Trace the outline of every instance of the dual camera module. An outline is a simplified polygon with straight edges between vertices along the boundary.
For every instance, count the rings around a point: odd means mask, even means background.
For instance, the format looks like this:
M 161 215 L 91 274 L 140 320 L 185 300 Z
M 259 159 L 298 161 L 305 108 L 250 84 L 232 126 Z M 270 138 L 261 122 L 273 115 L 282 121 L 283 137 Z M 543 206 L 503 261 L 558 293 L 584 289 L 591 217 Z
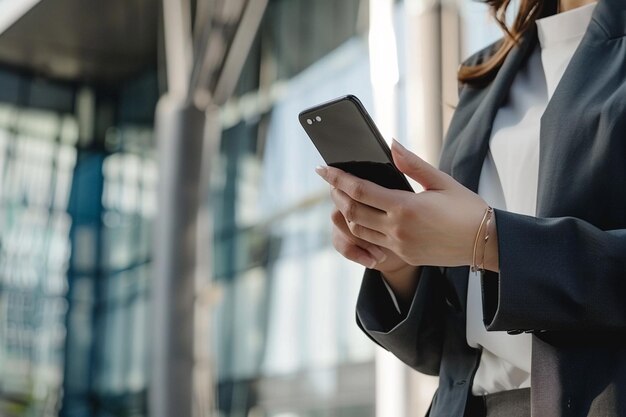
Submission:
M 313 121 L 321 122 L 322 120 L 323 119 L 319 116 L 318 116 L 316 117 L 314 118 L 316 119 L 307 119 L 307 123 L 310 125 L 311 125 L 315 122 Z

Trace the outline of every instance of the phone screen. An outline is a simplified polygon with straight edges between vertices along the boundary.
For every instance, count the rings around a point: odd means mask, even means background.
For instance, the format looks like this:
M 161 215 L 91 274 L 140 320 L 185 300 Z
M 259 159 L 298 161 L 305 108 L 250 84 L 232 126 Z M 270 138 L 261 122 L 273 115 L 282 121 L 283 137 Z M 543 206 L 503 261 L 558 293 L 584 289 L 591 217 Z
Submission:
M 327 164 L 341 169 L 361 178 L 369 180 L 387 188 L 413 191 L 403 174 L 397 170 L 391 159 L 389 149 L 363 107 L 355 97 L 345 97 L 304 111 L 300 115 L 300 122 Z

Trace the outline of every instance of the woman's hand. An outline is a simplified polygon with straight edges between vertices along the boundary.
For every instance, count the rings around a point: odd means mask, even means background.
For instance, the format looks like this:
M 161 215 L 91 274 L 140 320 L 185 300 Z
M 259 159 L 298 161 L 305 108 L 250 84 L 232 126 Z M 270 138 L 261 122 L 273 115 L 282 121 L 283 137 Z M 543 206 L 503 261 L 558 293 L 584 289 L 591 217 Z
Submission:
M 336 206 L 346 220 L 348 229 L 352 235 L 360 240 L 358 245 L 378 259 L 379 254 L 370 248 L 377 246 L 388 256 L 394 254 L 408 265 L 459 266 L 472 264 L 474 242 L 477 230 L 488 206 L 480 197 L 460 184 L 451 177 L 433 167 L 394 141 L 392 147 L 392 156 L 398 169 L 421 184 L 425 190 L 419 194 L 398 190 L 391 190 L 331 167 L 318 167 L 317 173 L 332 186 L 331 196 Z M 486 259 L 497 264 L 497 255 L 489 254 Z M 491 236 L 489 248 L 493 249 L 496 236 Z M 495 228 L 492 221 L 491 232 L 495 234 Z
M 391 251 L 360 239 L 352 234 L 343 214 L 336 207 L 332 213 L 331 217 L 334 225 L 332 235 L 333 245 L 338 252 L 346 258 L 362 265 L 368 268 L 380 271 L 395 295 L 402 311 L 408 311 L 419 277 L 416 267 L 408 264 Z
M 384 273 L 388 273 L 392 274 L 409 266 L 406 262 L 401 259 L 395 254 L 389 250 L 365 241 L 352 234 L 343 214 L 336 207 L 332 213 L 331 218 L 334 225 L 332 232 L 332 242 L 335 249 L 346 258 L 371 269 L 376 269 Z

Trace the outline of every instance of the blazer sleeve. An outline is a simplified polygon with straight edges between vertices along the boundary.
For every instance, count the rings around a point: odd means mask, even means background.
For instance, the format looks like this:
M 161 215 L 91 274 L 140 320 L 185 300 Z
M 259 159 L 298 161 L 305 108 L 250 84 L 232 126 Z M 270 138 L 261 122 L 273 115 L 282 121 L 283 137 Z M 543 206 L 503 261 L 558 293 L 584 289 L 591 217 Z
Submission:
M 582 220 L 570 217 L 556 218 L 536 218 L 503 211 L 495 210 L 498 241 L 500 273 L 487 272 L 483 274 L 482 281 L 484 319 L 487 330 L 526 331 L 560 331 L 575 330 L 626 331 L 626 230 L 603 231 Z
M 445 308 L 444 277 L 438 267 L 421 267 L 418 285 L 409 309 L 405 314 L 399 313 L 387 289 L 380 273 L 375 270 L 366 269 L 357 302 L 356 314 L 358 326 L 375 342 L 391 352 L 407 365 L 420 372 L 431 375 L 438 375 L 443 345 Z

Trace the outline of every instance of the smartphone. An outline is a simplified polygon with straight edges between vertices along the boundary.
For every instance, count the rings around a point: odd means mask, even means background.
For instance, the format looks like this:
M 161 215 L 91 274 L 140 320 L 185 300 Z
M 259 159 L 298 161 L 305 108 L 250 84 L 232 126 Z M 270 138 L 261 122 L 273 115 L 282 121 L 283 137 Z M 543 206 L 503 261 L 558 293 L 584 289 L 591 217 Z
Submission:
M 373 182 L 387 188 L 409 191 L 413 190 L 403 173 L 399 171 L 393 162 L 390 150 L 375 124 L 358 98 L 352 95 L 347 95 L 302 111 L 299 115 L 300 123 L 327 164 L 350 173 L 356 176 Z

